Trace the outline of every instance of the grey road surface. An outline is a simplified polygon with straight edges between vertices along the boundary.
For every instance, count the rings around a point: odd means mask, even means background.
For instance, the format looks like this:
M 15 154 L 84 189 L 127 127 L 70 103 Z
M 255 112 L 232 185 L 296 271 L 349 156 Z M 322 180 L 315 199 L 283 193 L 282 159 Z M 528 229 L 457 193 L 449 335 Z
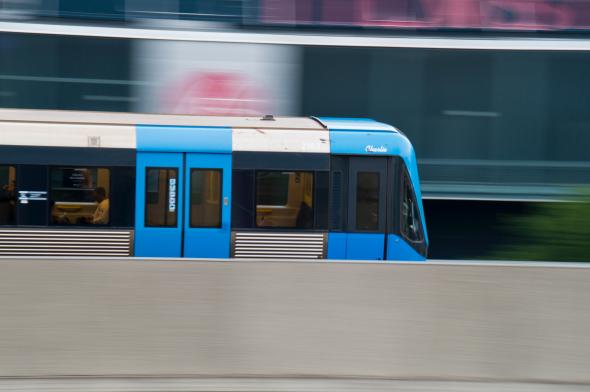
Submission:
M 88 378 L 84 379 L 0 379 L 0 392 L 125 392 L 311 392 L 422 392 L 586 392 L 590 390 L 590 385 L 563 384 L 510 383 L 494 382 L 442 381 L 387 380 L 339 379 L 246 379 L 174 378 L 170 379 L 152 378 L 114 378 L 106 379 Z
M 112 379 L 117 377 L 216 378 L 313 379 L 354 379 L 371 380 L 415 380 L 414 384 L 398 381 L 394 390 L 428 391 L 435 379 L 443 390 L 470 390 L 470 383 L 448 384 L 443 381 L 479 382 L 478 389 L 486 392 L 496 382 L 515 391 L 541 390 L 542 385 L 558 385 L 578 390 L 590 384 L 590 268 L 576 265 L 553 266 L 444 264 L 405 264 L 195 261 L 105 260 L 0 260 L 0 365 L 1 389 L 18 377 L 52 378 L 78 376 Z

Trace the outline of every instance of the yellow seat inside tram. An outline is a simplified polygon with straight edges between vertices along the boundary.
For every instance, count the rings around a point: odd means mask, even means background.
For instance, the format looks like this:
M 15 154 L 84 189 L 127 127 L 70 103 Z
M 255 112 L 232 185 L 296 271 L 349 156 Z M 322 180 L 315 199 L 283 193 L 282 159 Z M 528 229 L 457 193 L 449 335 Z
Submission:
M 104 189 L 107 200 L 110 192 L 110 170 L 105 168 L 71 167 L 56 167 L 51 169 L 51 177 L 52 181 L 50 193 L 51 197 L 51 223 L 61 225 L 81 225 L 92 224 L 94 215 L 97 210 L 99 203 L 94 197 L 95 191 L 99 188 Z
M 64 204 L 59 202 L 55 202 L 52 212 L 52 217 L 55 223 L 74 224 L 84 222 L 91 222 L 94 213 L 97 207 L 98 203 L 94 202 L 75 204 Z

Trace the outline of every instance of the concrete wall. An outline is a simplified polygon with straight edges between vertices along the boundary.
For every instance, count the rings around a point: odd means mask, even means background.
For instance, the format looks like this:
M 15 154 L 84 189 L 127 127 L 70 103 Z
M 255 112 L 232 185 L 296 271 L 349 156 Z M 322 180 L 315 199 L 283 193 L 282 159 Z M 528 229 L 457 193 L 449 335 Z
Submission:
M 0 265 L 0 376 L 124 375 L 143 376 L 291 376 L 465 379 L 554 382 L 590 382 L 590 268 L 414 264 L 382 264 L 156 261 L 129 260 L 95 261 L 55 260 L 1 260 Z

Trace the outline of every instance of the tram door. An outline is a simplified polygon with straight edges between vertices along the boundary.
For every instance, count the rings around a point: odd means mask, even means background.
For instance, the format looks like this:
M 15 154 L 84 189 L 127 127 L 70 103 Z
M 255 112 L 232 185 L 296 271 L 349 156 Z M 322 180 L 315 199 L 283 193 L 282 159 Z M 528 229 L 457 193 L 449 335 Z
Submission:
M 346 259 L 363 259 L 367 260 L 376 259 L 384 259 L 384 253 L 386 218 L 387 157 L 350 157 L 349 162 L 349 181 L 348 198 L 350 207 L 348 211 L 348 229 Z
M 215 258 L 230 258 L 230 241 L 231 235 L 230 220 L 231 206 L 230 202 L 231 192 L 231 154 L 186 154 L 185 202 L 184 239 L 184 257 Z
M 388 165 L 389 157 L 332 156 L 332 197 L 331 230 L 328 246 L 328 257 L 334 259 L 381 260 L 385 259 L 385 240 L 387 221 L 387 189 L 389 180 Z
M 135 255 L 147 257 L 177 257 L 228 258 L 230 253 L 230 224 L 231 166 L 231 154 L 171 153 L 139 152 L 137 158 L 137 181 Z

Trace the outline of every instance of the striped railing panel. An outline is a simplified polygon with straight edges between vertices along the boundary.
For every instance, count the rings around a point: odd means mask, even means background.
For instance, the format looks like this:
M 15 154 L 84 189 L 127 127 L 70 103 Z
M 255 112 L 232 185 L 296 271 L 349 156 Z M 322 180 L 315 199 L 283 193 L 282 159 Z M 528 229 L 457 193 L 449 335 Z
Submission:
M 254 232 L 232 232 L 232 257 L 241 258 L 292 258 L 315 259 L 325 258 L 327 237 L 326 233 L 276 233 Z
M 116 257 L 133 255 L 133 230 L 78 230 L 56 229 L 16 229 L 0 229 L 0 256 L 111 256 Z

